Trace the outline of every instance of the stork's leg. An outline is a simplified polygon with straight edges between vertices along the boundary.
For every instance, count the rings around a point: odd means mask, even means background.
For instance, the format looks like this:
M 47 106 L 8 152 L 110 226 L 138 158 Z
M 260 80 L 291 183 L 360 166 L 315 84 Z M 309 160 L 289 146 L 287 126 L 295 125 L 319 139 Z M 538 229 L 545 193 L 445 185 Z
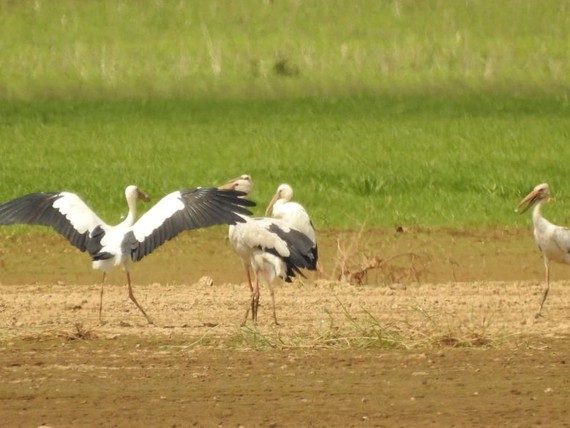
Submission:
M 104 288 L 104 284 L 106 276 L 106 272 L 103 272 L 103 275 L 101 283 L 100 296 L 99 315 L 99 322 L 102 323 L 102 307 Z
M 127 274 L 128 285 L 129 295 L 130 298 L 140 310 L 147 320 L 149 324 L 154 325 L 154 323 L 141 306 L 137 301 L 133 293 L 131 282 L 130 274 L 127 270 L 126 274 Z
M 254 289 L 252 283 L 250 269 L 251 269 L 249 265 L 244 265 L 246 272 L 251 295 L 252 296 L 249 301 L 248 304 L 244 320 L 242 324 L 242 326 L 246 324 L 249 315 L 250 309 L 253 309 L 253 291 Z
M 248 286 L 249 284 L 250 291 L 253 291 L 253 288 L 251 276 L 251 271 L 250 266 L 246 266 L 246 271 L 248 282 Z
M 257 321 L 257 316 L 260 296 L 259 285 L 259 277 L 257 274 L 253 285 L 251 304 L 252 310 L 252 319 L 255 324 Z
M 543 306 L 548 295 L 550 287 L 549 280 L 549 268 L 550 264 L 549 261 L 545 260 L 545 274 L 546 286 L 540 306 L 539 310 L 535 317 L 535 318 L 542 317 L 541 312 L 543 308 Z
M 268 288 L 269 288 L 272 301 L 272 309 L 273 313 L 274 321 L 276 325 L 280 325 L 278 321 L 277 320 L 276 314 L 275 295 L 275 291 L 271 281 L 268 281 Z

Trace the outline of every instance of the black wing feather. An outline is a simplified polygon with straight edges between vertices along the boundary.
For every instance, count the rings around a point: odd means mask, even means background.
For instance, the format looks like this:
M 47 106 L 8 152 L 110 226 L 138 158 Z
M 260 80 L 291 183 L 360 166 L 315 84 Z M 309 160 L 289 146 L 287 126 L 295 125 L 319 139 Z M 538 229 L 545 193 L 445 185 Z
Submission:
M 41 193 L 34 193 L 10 200 L 0 205 L 0 225 L 9 225 L 20 224 L 50 226 L 62 235 L 74 246 L 82 251 L 86 251 L 89 239 L 89 231 L 80 234 L 74 227 L 72 223 L 56 208 L 52 205 L 64 195 L 59 192 L 45 192 Z
M 286 243 L 289 250 L 289 256 L 280 255 L 275 248 L 260 248 L 263 250 L 280 258 L 285 262 L 287 270 L 285 281 L 290 283 L 295 275 L 305 276 L 300 269 L 303 268 L 310 270 L 316 270 L 316 265 L 317 261 L 314 256 L 313 249 L 313 243 L 311 239 L 301 232 L 295 229 L 284 230 L 276 224 L 271 224 L 267 229 L 276 235 Z
M 248 216 L 252 213 L 245 207 L 253 207 L 255 203 L 242 197 L 245 193 L 229 189 L 220 189 L 212 187 L 201 187 L 179 191 L 179 198 L 183 204 L 183 208 L 175 212 L 161 224 L 149 233 L 143 230 L 138 221 L 134 226 L 133 230 L 126 235 L 123 244 L 123 250 L 128 251 L 131 255 L 132 260 L 138 261 L 153 251 L 165 242 L 173 238 L 183 231 L 224 224 L 234 224 L 245 221 L 242 216 Z M 153 215 L 152 209 L 141 218 L 143 224 L 147 219 L 143 217 Z M 148 233 L 141 238 L 140 234 Z M 168 195 L 165 199 L 172 195 Z

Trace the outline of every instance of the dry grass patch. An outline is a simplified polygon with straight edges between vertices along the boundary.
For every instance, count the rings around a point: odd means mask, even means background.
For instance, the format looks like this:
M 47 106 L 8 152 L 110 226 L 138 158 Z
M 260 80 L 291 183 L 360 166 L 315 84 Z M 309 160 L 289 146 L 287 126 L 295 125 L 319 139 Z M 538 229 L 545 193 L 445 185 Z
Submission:
M 369 273 L 375 271 L 375 279 L 377 283 L 390 284 L 412 282 L 421 282 L 425 280 L 431 258 L 429 255 L 415 252 L 403 252 L 387 256 L 378 254 L 374 246 L 367 242 L 365 235 L 365 226 L 363 225 L 357 233 L 341 233 L 336 240 L 336 250 L 335 263 L 330 278 L 333 281 L 358 285 L 369 284 Z M 403 227 L 396 227 L 396 233 L 404 233 Z

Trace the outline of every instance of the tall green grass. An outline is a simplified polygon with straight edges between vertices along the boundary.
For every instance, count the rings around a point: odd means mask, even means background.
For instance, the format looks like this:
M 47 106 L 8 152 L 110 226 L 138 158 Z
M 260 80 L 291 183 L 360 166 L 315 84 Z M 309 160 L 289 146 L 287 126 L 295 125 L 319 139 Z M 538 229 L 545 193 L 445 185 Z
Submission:
M 215 185 L 244 172 L 252 175 L 256 186 L 253 196 L 259 203 L 259 215 L 280 182 L 288 182 L 295 188 L 296 198 L 306 206 L 318 227 L 403 226 L 528 225 L 529 217 L 515 215 L 513 210 L 518 200 L 538 182 L 549 181 L 559 202 L 551 205 L 546 213 L 559 223 L 570 221 L 570 175 L 568 171 L 570 123 L 570 107 L 565 99 L 474 96 L 449 98 L 419 96 L 274 100 L 161 100 L 4 102 L 0 107 L 0 150 L 3 159 L 0 174 L 0 199 L 5 200 L 28 192 L 47 190 L 71 190 L 80 194 L 111 223 L 125 211 L 123 187 L 134 182 L 156 198 L 176 189 L 201 185 Z
M 21 0 L 0 2 L 0 93 L 5 97 L 23 99 L 42 97 L 131 97 L 208 96 L 271 97 L 413 92 L 472 90 L 558 92 L 569 88 L 570 3 L 566 0 L 469 0 L 435 0 L 421 1 L 399 0 L 262 0 L 132 1 Z

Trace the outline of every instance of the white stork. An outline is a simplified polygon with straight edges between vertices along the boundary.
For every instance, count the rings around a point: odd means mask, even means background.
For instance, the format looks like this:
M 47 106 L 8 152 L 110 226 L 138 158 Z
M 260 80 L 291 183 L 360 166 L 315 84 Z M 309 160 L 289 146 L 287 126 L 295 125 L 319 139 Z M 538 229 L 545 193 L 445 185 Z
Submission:
M 275 306 L 275 295 L 272 283 L 276 277 L 280 277 L 286 282 L 292 282 L 292 278 L 298 274 L 304 276 L 300 269 L 304 268 L 312 270 L 316 269 L 316 260 L 312 251 L 313 243 L 306 235 L 292 228 L 281 219 L 244 217 L 247 221 L 229 226 L 229 240 L 233 249 L 240 257 L 246 272 L 251 293 L 251 300 L 243 322 L 246 323 L 251 306 L 252 320 L 256 323 L 260 296 L 259 287 L 259 281 L 260 275 L 266 282 L 271 294 L 274 322 L 278 325 Z M 249 175 L 243 175 L 228 182 L 220 187 L 235 189 L 248 195 L 254 186 Z M 251 269 L 254 273 L 254 281 L 251 277 Z
M 253 202 L 240 198 L 243 194 L 232 190 L 222 190 L 212 187 L 200 187 L 173 192 L 164 197 L 136 222 L 136 199 L 150 201 L 149 197 L 135 186 L 131 185 L 124 190 L 129 211 L 127 217 L 120 223 L 114 226 L 106 224 L 76 194 L 68 192 L 55 192 L 33 193 L 0 204 L 0 225 L 26 224 L 50 226 L 66 238 L 73 245 L 83 252 L 87 251 L 92 259 L 92 268 L 104 271 L 101 286 L 99 317 L 101 321 L 103 286 L 106 273 L 115 266 L 123 265 L 127 276 L 129 296 L 151 325 L 153 323 L 134 296 L 131 284 L 130 269 L 131 262 L 140 260 L 168 240 L 172 239 L 182 231 L 222 224 L 231 224 L 244 221 L 242 215 L 251 214 L 244 206 L 255 206 Z
M 299 203 L 292 201 L 293 195 L 293 190 L 291 186 L 286 184 L 279 185 L 275 194 L 269 204 L 266 210 L 266 215 L 271 215 L 275 218 L 284 220 L 288 225 L 306 235 L 313 242 L 312 252 L 316 264 L 318 258 L 318 250 L 316 234 L 313 224 L 305 208 Z
M 535 317 L 540 317 L 543 306 L 549 292 L 550 286 L 550 262 L 554 261 L 562 263 L 570 264 L 570 229 L 552 224 L 541 215 L 541 210 L 542 204 L 549 201 L 550 197 L 550 190 L 548 184 L 543 183 L 536 186 L 518 205 L 516 211 L 522 214 L 532 207 L 533 232 L 535 241 L 543 257 L 545 268 L 545 272 L 546 286 L 540 306 L 539 310 Z

